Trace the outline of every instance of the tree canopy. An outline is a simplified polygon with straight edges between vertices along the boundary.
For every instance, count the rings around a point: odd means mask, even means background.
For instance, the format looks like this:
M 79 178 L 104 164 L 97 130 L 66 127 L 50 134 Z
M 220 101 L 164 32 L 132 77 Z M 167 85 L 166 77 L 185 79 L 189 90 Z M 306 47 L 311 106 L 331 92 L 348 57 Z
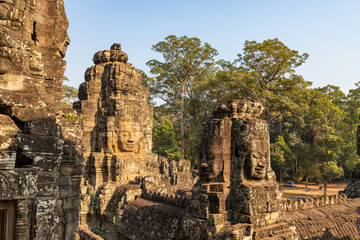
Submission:
M 219 53 L 207 43 L 203 43 L 197 38 L 188 38 L 187 36 L 177 37 L 173 35 L 169 35 L 165 40 L 153 45 L 152 49 L 157 52 L 162 54 L 163 61 L 152 59 L 146 63 L 150 67 L 150 71 L 154 76 L 153 80 L 149 78 L 148 85 L 152 94 L 164 101 L 163 108 L 165 108 L 177 118 L 180 118 L 181 138 L 181 151 L 184 155 L 185 141 L 185 127 L 189 113 L 189 107 L 197 103 L 199 96 L 197 90 L 202 84 L 202 82 L 214 73 L 215 62 L 214 57 Z
M 319 88 L 311 88 L 311 83 L 296 73 L 296 68 L 305 63 L 309 55 L 289 48 L 277 38 L 266 40 L 262 42 L 248 41 L 244 43 L 243 52 L 238 54 L 238 58 L 232 61 L 222 60 L 215 61 L 218 52 L 208 44 L 201 42 L 198 38 L 178 37 L 171 35 L 153 46 L 153 50 L 162 54 L 163 61 L 153 59 L 148 62 L 152 76 L 145 76 L 145 83 L 149 88 L 152 99 L 160 99 L 164 102 L 154 108 L 155 119 L 159 125 L 165 117 L 173 124 L 174 144 L 180 144 L 183 155 L 195 164 L 197 159 L 197 148 L 202 127 L 201 123 L 209 118 L 216 105 L 232 99 L 256 99 L 262 102 L 266 108 L 263 118 L 268 121 L 270 133 L 272 165 L 279 179 L 299 181 L 303 179 L 307 182 L 311 180 L 322 181 L 326 185 L 329 181 L 343 177 L 349 177 L 353 168 L 360 160 L 357 154 L 355 134 L 358 122 L 360 110 L 360 82 L 347 94 L 343 93 L 338 86 L 329 85 Z M 170 123 L 163 123 L 164 127 Z

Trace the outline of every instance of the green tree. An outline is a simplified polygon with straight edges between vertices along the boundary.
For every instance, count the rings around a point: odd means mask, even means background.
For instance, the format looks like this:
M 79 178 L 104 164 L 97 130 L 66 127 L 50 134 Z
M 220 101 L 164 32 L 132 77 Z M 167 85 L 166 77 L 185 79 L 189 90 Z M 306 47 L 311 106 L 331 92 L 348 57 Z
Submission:
M 281 184 L 283 182 L 284 174 L 288 172 L 291 168 L 291 165 L 294 161 L 294 156 L 290 148 L 286 143 L 283 137 L 282 136 L 278 136 L 276 140 L 276 142 L 271 144 L 271 158 L 273 165 L 274 171 L 276 168 L 279 172 L 279 180 Z
M 315 151 L 315 158 L 320 165 L 321 163 L 321 172 L 324 179 L 324 193 L 326 196 L 328 182 L 343 175 L 342 167 L 337 165 L 341 162 L 341 147 L 344 143 L 343 135 L 341 130 L 344 126 L 343 120 L 346 113 L 333 103 L 331 102 L 329 97 L 317 90 L 309 89 L 310 97 L 309 99 L 310 103 L 310 111 L 307 120 L 314 136 L 314 140 L 312 146 L 313 151 Z M 334 166 L 338 166 L 339 169 Z
M 339 87 L 331 85 L 326 86 L 321 88 L 317 88 L 316 90 L 326 95 L 333 104 L 343 111 L 343 121 L 341 124 L 337 124 L 336 129 L 337 135 L 341 136 L 342 140 L 342 143 L 340 147 L 340 153 L 338 165 L 344 168 L 344 172 L 347 177 L 349 177 L 354 167 L 359 161 L 359 156 L 355 153 L 357 152 L 356 139 L 355 139 L 358 122 L 359 116 L 359 110 L 360 90 L 359 88 L 350 90 L 348 95 L 346 95 L 341 91 Z M 354 84 L 358 87 L 360 85 Z
M 165 157 L 169 159 L 173 159 L 177 160 L 183 157 L 180 151 L 180 148 L 177 146 L 175 138 L 175 134 L 173 130 L 173 124 L 167 119 L 166 118 L 158 128 L 154 128 L 153 135 L 153 151 L 159 155 Z
M 308 57 L 307 53 L 300 55 L 297 50 L 292 50 L 279 40 L 277 38 L 266 40 L 261 43 L 254 41 L 246 41 L 244 45 L 243 55 L 239 54 L 239 59 L 238 60 L 248 73 L 250 78 L 255 82 L 258 89 L 254 89 L 254 91 L 258 91 L 259 100 L 263 102 L 266 108 L 265 115 L 266 120 L 270 122 L 281 117 L 284 113 L 297 108 L 296 104 L 292 100 L 293 96 L 297 96 L 299 91 L 309 86 L 309 82 L 305 82 L 301 76 L 295 74 L 295 69 L 303 64 Z
M 63 97 L 62 102 L 62 107 L 65 108 L 72 108 L 72 106 L 73 102 L 78 101 L 78 89 L 74 87 L 64 84 L 63 83 L 62 89 L 62 93 Z M 65 76 L 63 76 L 63 80 L 65 81 L 69 81 L 69 79 Z
M 164 61 L 153 59 L 146 63 L 150 68 L 150 72 L 155 75 L 154 81 L 149 84 L 150 90 L 156 97 L 162 99 L 165 103 L 165 107 L 170 111 L 179 113 L 180 117 L 181 141 L 181 151 L 184 155 L 185 141 L 185 126 L 188 115 L 186 111 L 186 106 L 192 106 L 197 103 L 196 90 L 206 78 L 213 74 L 215 65 L 214 57 L 219 53 L 207 43 L 202 44 L 199 38 L 188 38 L 187 36 L 177 37 L 173 35 L 169 35 L 165 40 L 153 45 L 152 49 L 157 52 L 162 54 Z
M 320 171 L 319 166 L 316 162 L 312 161 L 309 159 L 304 159 L 306 160 L 302 161 L 300 168 L 303 173 L 304 177 L 305 175 L 306 187 L 305 185 L 306 189 L 308 187 L 309 179 L 320 175 Z
M 346 96 L 340 89 L 340 87 L 332 85 L 326 85 L 328 86 L 317 88 L 315 89 L 319 92 L 320 92 L 328 97 L 328 98 L 333 104 L 341 109 L 344 109 L 345 105 Z
M 323 163 L 322 162 L 321 169 L 322 175 L 324 179 L 324 195 L 327 195 L 327 188 L 328 180 L 331 179 L 336 179 L 340 177 L 344 174 L 343 169 L 337 165 L 337 162 L 333 161 L 327 161 Z

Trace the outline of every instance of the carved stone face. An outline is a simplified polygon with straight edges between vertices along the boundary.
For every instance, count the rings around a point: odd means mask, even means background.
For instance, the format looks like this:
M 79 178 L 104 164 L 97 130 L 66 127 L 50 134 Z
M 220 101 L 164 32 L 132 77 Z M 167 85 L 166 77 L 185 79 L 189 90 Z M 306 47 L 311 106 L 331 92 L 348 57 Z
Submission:
M 139 133 L 135 132 L 133 126 L 131 123 L 126 123 L 120 126 L 120 130 L 118 134 L 118 145 L 120 150 L 126 152 L 138 152 L 139 148 Z
M 208 145 L 202 147 L 202 153 L 200 157 L 200 163 L 199 167 L 200 177 L 201 177 L 209 181 L 213 180 L 216 177 L 222 172 L 223 168 L 222 142 L 219 136 L 213 135 L 211 139 L 208 140 Z
M 245 158 L 245 163 L 244 165 L 245 169 L 245 173 L 247 176 L 247 178 L 257 180 L 261 180 L 265 178 L 267 169 L 269 164 L 269 158 L 267 149 L 265 141 L 258 139 L 254 140 L 251 140 L 250 147 L 250 148 Z

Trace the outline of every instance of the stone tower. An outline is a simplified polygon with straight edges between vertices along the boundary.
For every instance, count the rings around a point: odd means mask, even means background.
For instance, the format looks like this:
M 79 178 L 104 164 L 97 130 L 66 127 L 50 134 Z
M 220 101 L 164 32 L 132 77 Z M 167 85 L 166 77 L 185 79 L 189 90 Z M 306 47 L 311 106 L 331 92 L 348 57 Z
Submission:
M 127 63 L 128 57 L 121 49 L 120 44 L 113 44 L 110 50 L 96 52 L 93 59 L 95 65 L 88 68 L 85 73 L 85 82 L 80 85 L 79 92 L 80 101 L 74 104 L 78 112 L 82 114 L 84 135 L 83 139 L 86 149 L 86 163 L 83 180 L 82 189 L 81 225 L 86 226 L 96 232 L 103 232 L 107 229 L 120 227 L 113 223 L 114 216 L 121 217 L 126 205 L 142 194 L 142 190 L 157 191 L 163 194 L 174 194 L 179 187 L 180 183 L 185 184 L 191 188 L 193 184 L 193 179 L 188 161 L 184 160 L 177 161 L 165 160 L 152 153 L 152 108 L 148 102 L 148 91 L 142 84 L 142 76 L 131 64 Z
M 99 51 L 94 56 L 93 60 L 95 65 L 87 69 L 85 75 L 85 82 L 80 85 L 79 92 L 80 102 L 75 105 L 83 116 L 84 130 L 84 141 L 87 151 L 87 166 L 85 174 L 90 185 L 95 187 L 104 182 L 115 182 L 119 184 L 124 184 L 130 181 L 137 181 L 137 178 L 144 175 L 145 171 L 145 160 L 151 152 L 152 142 L 152 109 L 148 102 L 148 90 L 141 85 L 141 75 L 131 64 L 127 63 L 128 57 L 125 53 L 121 51 L 120 44 L 113 44 L 110 50 Z
M 288 235 L 290 231 L 284 221 L 284 214 L 280 201 L 281 193 L 275 179 L 275 175 L 270 166 L 270 143 L 267 121 L 258 118 L 263 111 L 263 106 L 260 102 L 243 100 L 230 100 L 227 105 L 220 106 L 214 113 L 212 117 L 205 125 L 200 152 L 199 172 L 200 178 L 198 182 L 194 187 L 188 215 L 183 221 L 184 238 L 195 239 L 206 239 L 212 237 L 216 239 L 261 239 L 269 234 L 272 228 L 276 229 L 280 226 Z
M 82 172 L 81 131 L 78 120 L 63 119 L 61 110 L 62 88 L 63 76 L 66 64 L 64 58 L 69 40 L 67 33 L 68 22 L 66 17 L 62 0 L 45 0 L 27 1 L 8 0 L 0 2 L 0 219 L 1 239 L 36 239 L 75 239 L 78 226 L 78 216 L 80 204 L 80 183 Z

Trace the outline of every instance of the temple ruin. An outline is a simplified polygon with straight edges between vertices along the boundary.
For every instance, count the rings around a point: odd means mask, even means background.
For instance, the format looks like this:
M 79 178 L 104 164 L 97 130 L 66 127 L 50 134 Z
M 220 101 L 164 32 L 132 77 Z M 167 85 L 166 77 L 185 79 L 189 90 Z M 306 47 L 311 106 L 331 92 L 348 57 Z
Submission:
M 141 75 L 129 62 L 126 53 L 122 52 L 120 44 L 113 44 L 109 50 L 99 51 L 93 57 L 94 66 L 89 67 L 85 74 L 85 82 L 80 85 L 79 92 L 80 101 L 74 104 L 76 109 L 83 117 L 83 140 L 86 150 L 86 157 L 83 181 L 81 185 L 82 193 L 82 207 L 80 217 L 82 226 L 88 226 L 94 233 L 105 234 L 106 238 L 115 239 L 124 231 L 122 221 L 128 213 L 127 208 L 145 192 L 156 193 L 169 196 L 176 193 L 181 199 L 186 197 L 186 193 L 191 190 L 195 180 L 190 170 L 190 162 L 185 160 L 172 161 L 159 157 L 151 152 L 152 144 L 152 108 L 148 102 L 148 90 L 141 85 Z
M 114 43 L 109 50 L 98 51 L 93 58 L 94 65 L 85 71 L 85 82 L 79 86 L 79 101 L 74 104 L 74 109 L 61 109 L 62 83 L 66 63 L 63 59 L 70 41 L 67 35 L 68 24 L 62 0 L 8 0 L 0 2 L 0 240 L 64 239 L 69 240 L 162 239 L 218 239 L 360 239 L 360 164 L 355 169 L 347 188 L 337 195 L 291 200 L 281 200 L 282 194 L 271 167 L 268 125 L 260 116 L 264 109 L 260 101 L 232 100 L 218 107 L 204 126 L 199 152 L 198 174 L 192 170 L 188 160 L 169 160 L 152 153 L 152 108 L 148 102 L 148 91 L 142 84 L 141 74 L 129 63 L 127 54 L 122 51 L 120 44 Z M 360 147 L 360 128 L 357 136 Z
M 79 120 L 66 119 L 62 116 L 63 112 L 60 108 L 62 96 L 62 87 L 63 75 L 66 64 L 63 60 L 69 40 L 67 33 L 68 24 L 62 0 L 47 1 L 43 0 L 31 1 L 23 1 L 9 0 L 0 2 L 0 136 L 0 239 L 8 240 L 15 239 L 27 240 L 34 239 L 76 239 L 80 201 L 80 184 L 84 159 L 81 139 L 82 131 Z

